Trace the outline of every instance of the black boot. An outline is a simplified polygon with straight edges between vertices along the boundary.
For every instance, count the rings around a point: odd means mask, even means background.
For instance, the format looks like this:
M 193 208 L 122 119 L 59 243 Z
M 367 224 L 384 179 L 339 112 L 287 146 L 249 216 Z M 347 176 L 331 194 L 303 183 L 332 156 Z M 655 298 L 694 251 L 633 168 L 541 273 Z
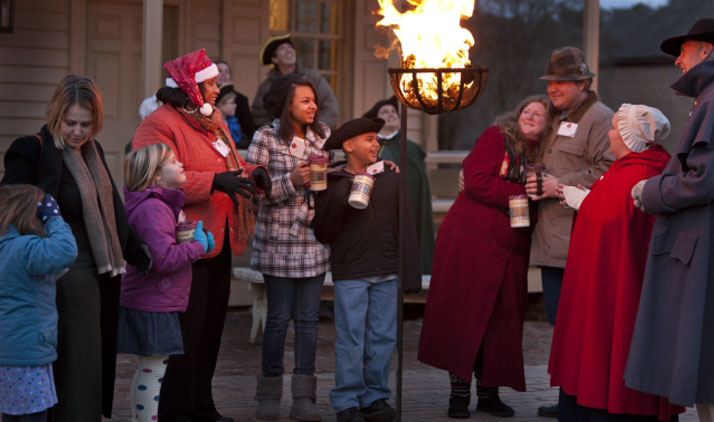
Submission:
M 478 396 L 477 411 L 481 411 L 489 413 L 492 415 L 502 417 L 513 417 L 515 414 L 513 408 L 502 402 L 499 396 L 497 387 L 484 387 L 477 384 L 477 394 Z
M 451 390 L 450 395 L 448 413 L 448 417 L 453 418 L 469 418 L 470 414 L 468 407 L 470 403 L 470 383 L 465 381 L 455 374 L 449 372 Z

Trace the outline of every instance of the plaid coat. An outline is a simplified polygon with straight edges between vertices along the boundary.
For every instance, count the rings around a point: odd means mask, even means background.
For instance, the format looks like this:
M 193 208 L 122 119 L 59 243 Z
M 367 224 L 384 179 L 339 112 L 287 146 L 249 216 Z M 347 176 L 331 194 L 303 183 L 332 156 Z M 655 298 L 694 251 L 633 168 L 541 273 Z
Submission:
M 308 128 L 305 138 L 306 146 L 302 160 L 290 155 L 287 145 L 278 138 L 276 132 L 280 123 L 277 119 L 270 125 L 264 126 L 256 131 L 247 153 L 246 161 L 250 164 L 262 165 L 268 168 L 272 179 L 272 188 L 269 198 L 264 195 L 255 195 L 254 199 L 259 205 L 256 221 L 256 227 L 251 260 L 251 268 L 265 274 L 277 277 L 296 278 L 312 277 L 329 271 L 329 247 L 317 241 L 310 226 L 314 215 L 314 194 L 305 187 L 296 188 L 291 182 L 290 174 L 297 165 L 311 154 L 321 153 L 321 149 L 329 135 L 329 128 L 323 124 L 326 136 L 321 138 Z

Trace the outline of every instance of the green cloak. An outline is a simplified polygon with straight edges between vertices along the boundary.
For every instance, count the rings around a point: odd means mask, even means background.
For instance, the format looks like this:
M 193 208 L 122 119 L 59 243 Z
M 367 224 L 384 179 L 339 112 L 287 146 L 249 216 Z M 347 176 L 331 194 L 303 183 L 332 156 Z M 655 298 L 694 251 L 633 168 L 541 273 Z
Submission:
M 410 210 L 417 229 L 417 233 L 420 243 L 420 251 L 423 274 L 431 274 L 435 243 L 434 224 L 429 180 L 425 160 L 426 154 L 419 145 L 407 139 L 407 188 Z M 380 152 L 380 157 L 393 162 L 402 167 L 400 160 L 400 143 L 401 137 L 398 131 L 389 138 L 378 138 L 383 147 Z

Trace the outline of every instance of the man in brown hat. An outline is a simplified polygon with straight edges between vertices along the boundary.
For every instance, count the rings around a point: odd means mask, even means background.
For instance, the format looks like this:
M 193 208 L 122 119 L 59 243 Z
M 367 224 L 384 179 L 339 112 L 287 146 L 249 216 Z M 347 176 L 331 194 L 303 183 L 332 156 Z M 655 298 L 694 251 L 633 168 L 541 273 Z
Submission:
M 694 102 L 679 142 L 662 174 L 640 182 L 631 191 L 637 206 L 657 215 L 649 250 L 639 307 L 625 374 L 626 387 L 665 397 L 673 404 L 691 406 L 696 403 L 700 421 L 714 421 L 714 270 L 712 264 L 714 228 L 714 19 L 699 19 L 687 34 L 667 39 L 661 45 L 662 51 L 677 58 L 675 62 L 685 73 L 670 86 L 679 94 L 693 98 Z
M 557 191 L 559 184 L 589 187 L 606 172 L 614 160 L 609 148 L 608 132 L 614 112 L 600 101 L 596 93 L 590 89 L 594 73 L 590 72 L 582 51 L 574 47 L 563 47 L 553 51 L 545 75 L 539 78 L 548 82 L 548 94 L 558 112 L 552 122 L 552 131 L 542 146 L 542 163 L 547 167 L 539 187 L 536 177 L 528 177 L 526 190 L 533 200 L 539 200 L 539 212 L 533 235 L 531 262 L 541 268 L 544 300 L 548 319 L 551 324 L 555 324 L 567 255 L 574 211 L 561 206 Z M 539 407 L 538 416 L 557 417 L 557 405 Z
M 256 125 L 261 126 L 269 124 L 273 121 L 271 114 L 264 108 L 263 97 L 269 90 L 272 83 L 283 75 L 294 73 L 305 78 L 310 81 L 316 90 L 318 109 L 318 113 L 316 119 L 326 124 L 331 128 L 335 128 L 339 119 L 339 105 L 333 90 L 328 81 L 317 71 L 300 67 L 297 62 L 297 57 L 290 34 L 272 37 L 264 46 L 260 54 L 260 65 L 272 65 L 265 80 L 259 86 L 251 108 L 253 119 Z

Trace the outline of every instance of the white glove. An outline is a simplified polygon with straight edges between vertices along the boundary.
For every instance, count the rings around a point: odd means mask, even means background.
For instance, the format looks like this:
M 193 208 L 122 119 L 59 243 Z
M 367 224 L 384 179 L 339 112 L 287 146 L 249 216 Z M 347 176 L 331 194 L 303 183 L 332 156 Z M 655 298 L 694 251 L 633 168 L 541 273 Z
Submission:
M 642 200 L 642 195 L 644 187 L 646 180 L 642 180 L 636 184 L 632 189 L 631 194 L 634 201 L 634 206 L 644 211 L 646 211 L 643 205 Z

